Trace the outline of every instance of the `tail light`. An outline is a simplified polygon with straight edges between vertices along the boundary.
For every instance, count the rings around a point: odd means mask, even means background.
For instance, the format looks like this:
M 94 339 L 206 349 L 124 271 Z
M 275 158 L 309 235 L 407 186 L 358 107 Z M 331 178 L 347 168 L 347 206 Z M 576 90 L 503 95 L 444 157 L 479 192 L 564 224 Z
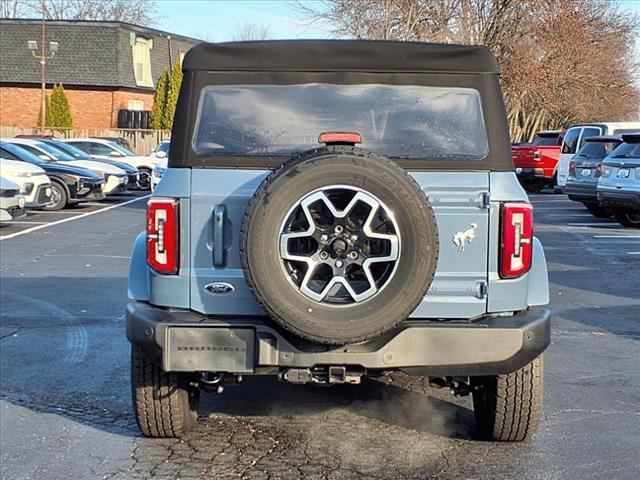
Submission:
M 147 261 L 150 267 L 160 273 L 167 274 L 176 274 L 178 270 L 179 220 L 178 211 L 179 203 L 177 199 L 163 198 L 152 198 L 148 204 L 147 235 Z
M 569 176 L 576 176 L 576 164 L 574 161 L 570 161 L 569 166 Z
M 594 175 L 595 178 L 599 178 L 602 174 L 603 169 L 601 164 L 598 164 L 596 167 Z
M 501 255 L 500 276 L 503 278 L 513 278 L 518 277 L 530 270 L 532 258 L 533 222 L 533 209 L 531 205 L 526 203 L 505 203 L 502 205 L 501 232 Z

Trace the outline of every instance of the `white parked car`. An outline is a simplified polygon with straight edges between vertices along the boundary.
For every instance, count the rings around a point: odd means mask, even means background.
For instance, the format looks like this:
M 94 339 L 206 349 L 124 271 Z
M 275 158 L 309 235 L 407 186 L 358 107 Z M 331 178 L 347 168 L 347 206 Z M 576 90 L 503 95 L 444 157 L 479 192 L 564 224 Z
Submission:
M 0 158 L 0 176 L 18 185 L 20 189 L 20 193 L 24 196 L 26 207 L 37 208 L 46 206 L 52 203 L 52 192 L 50 180 L 43 169 L 35 165 L 28 163 L 19 161 Z
M 115 166 L 100 162 L 88 160 L 79 160 L 74 158 L 65 152 L 49 144 L 34 139 L 18 138 L 10 138 L 3 141 L 17 145 L 42 159 L 46 161 L 63 162 L 69 162 L 74 166 L 85 168 L 101 175 L 105 178 L 105 184 L 102 190 L 106 195 L 125 191 L 128 183 L 128 174 L 120 168 Z
M 20 193 L 20 186 L 4 178 L 0 178 L 0 223 L 10 221 L 22 217 L 26 215 L 24 198 Z
M 160 158 L 158 164 L 154 168 L 152 172 L 151 183 L 151 190 L 154 191 L 165 173 L 168 166 L 168 159 L 165 153 L 165 156 Z
M 573 125 L 564 133 L 557 169 L 557 185 L 563 189 L 566 185 L 567 180 L 569 173 L 569 165 L 570 161 L 578 150 L 584 145 L 586 138 L 591 137 L 605 135 L 618 135 L 640 131 L 640 122 L 604 122 L 600 123 L 589 123 Z
M 151 156 L 139 156 L 122 146 L 108 140 L 93 138 L 73 138 L 63 140 L 84 151 L 96 159 L 106 159 L 117 160 L 128 164 L 138 169 L 138 187 L 142 189 L 147 189 L 150 187 L 151 173 L 159 158 Z

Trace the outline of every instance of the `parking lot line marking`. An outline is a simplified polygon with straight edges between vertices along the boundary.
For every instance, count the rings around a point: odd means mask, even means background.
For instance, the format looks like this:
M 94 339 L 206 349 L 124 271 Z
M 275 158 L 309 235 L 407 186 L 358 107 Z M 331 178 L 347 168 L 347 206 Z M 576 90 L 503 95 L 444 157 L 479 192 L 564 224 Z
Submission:
M 49 222 L 26 221 L 22 221 L 18 220 L 19 221 L 10 221 L 4 222 L 2 223 L 18 225 L 23 224 L 45 224 Z
M 28 233 L 74 220 L 90 216 L 124 206 L 142 200 L 148 199 L 151 195 L 150 194 L 113 205 L 97 210 L 80 214 L 72 217 L 66 218 L 42 225 L 35 226 L 15 233 L 4 236 L 0 236 L 0 240 L 6 240 L 20 236 Z
M 552 217 L 583 217 L 581 216 L 588 217 L 592 217 L 592 215 L 588 213 L 566 213 L 562 214 L 547 214 L 547 216 Z
M 628 255 L 640 255 L 640 251 L 636 252 L 627 252 Z
M 616 239 L 630 239 L 628 238 L 636 239 L 640 239 L 640 235 L 594 235 L 593 238 L 597 238 Z
M 621 226 L 617 223 L 613 222 L 594 222 L 590 223 L 567 223 L 568 226 L 586 226 L 584 227 L 591 226 L 614 226 L 619 227 Z
M 79 212 L 76 210 L 69 210 L 67 211 L 42 211 L 36 212 L 36 215 L 41 215 L 41 214 L 45 215 L 52 214 L 75 214 Z

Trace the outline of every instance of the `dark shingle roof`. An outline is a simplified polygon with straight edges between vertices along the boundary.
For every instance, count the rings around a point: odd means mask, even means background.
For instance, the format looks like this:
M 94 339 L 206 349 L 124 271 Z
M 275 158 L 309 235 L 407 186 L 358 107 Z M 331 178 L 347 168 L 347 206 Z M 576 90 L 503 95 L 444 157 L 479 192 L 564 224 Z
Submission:
M 180 50 L 185 51 L 200 41 L 195 39 L 157 30 L 119 22 L 77 21 L 46 21 L 46 45 L 48 51 L 48 42 L 54 41 L 59 43 L 59 50 L 52 59 L 47 60 L 46 75 L 47 83 L 60 83 L 67 85 L 138 88 L 133 73 L 133 58 L 129 40 L 132 34 L 154 39 L 154 47 L 151 51 L 151 62 L 152 76 L 155 84 L 162 70 L 169 65 L 168 42 L 167 36 L 171 36 L 172 54 L 173 61 L 178 58 Z M 40 55 L 41 39 L 41 21 L 26 19 L 0 19 L 0 83 L 40 83 L 40 64 L 28 48 L 27 42 L 32 39 L 38 42 L 38 50 L 36 54 Z

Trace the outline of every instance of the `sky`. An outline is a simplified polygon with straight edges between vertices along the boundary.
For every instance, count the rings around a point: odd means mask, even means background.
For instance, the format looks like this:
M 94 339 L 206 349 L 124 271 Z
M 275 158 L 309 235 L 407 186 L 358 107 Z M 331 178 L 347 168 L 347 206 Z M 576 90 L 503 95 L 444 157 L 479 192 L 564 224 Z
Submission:
M 157 27 L 172 33 L 190 36 L 204 40 L 217 42 L 231 40 L 234 32 L 241 24 L 248 23 L 268 26 L 270 35 L 273 39 L 296 38 L 327 38 L 332 33 L 326 28 L 310 24 L 290 5 L 294 2 L 278 0 L 236 0 L 232 1 L 214 0 L 155 0 L 160 17 Z M 319 8 L 321 3 L 313 0 L 305 1 L 308 6 Z
M 328 26 L 309 25 L 298 11 L 290 7 L 293 1 L 279 0 L 155 0 L 160 17 L 157 27 L 172 33 L 185 35 L 208 41 L 230 41 L 234 32 L 241 23 L 265 24 L 269 27 L 270 37 L 274 39 L 293 38 L 326 38 L 332 35 Z M 634 12 L 640 13 L 640 0 L 620 0 L 621 8 Z M 305 5 L 321 9 L 322 3 L 317 0 L 304 0 Z

